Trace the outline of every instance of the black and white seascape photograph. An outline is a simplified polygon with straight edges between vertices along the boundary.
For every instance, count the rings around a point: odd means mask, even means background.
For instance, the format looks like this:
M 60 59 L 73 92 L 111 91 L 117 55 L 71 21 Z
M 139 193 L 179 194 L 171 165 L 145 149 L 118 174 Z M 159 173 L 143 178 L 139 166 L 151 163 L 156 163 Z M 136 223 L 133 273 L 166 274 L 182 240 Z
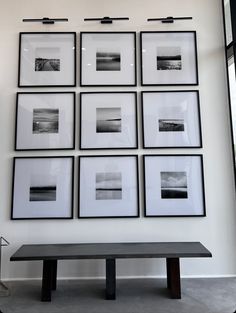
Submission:
M 36 72 L 41 71 L 60 71 L 60 49 L 58 48 L 51 48 L 47 47 L 49 48 L 36 48 L 35 53 L 36 53 L 35 60 L 35 70 Z
M 121 108 L 117 107 L 119 108 L 96 108 L 96 132 L 99 133 L 106 133 L 121 132 L 121 125 L 122 121 L 121 116 Z
M 30 186 L 30 196 L 29 200 L 32 201 L 56 201 L 56 185 L 41 185 L 39 186 Z
M 185 128 L 184 121 L 184 119 L 158 119 L 158 126 L 159 132 L 184 132 Z
M 40 108 L 36 108 L 34 109 L 33 110 L 33 134 L 40 134 L 45 133 L 47 134 L 54 133 L 54 134 L 59 132 L 59 109 Z
M 182 68 L 182 62 L 181 51 L 180 47 L 158 47 L 157 50 L 157 70 L 181 70 Z
M 107 172 L 105 173 L 96 173 L 96 200 L 121 200 L 122 198 L 122 173 L 120 172 Z
M 36 72 L 41 71 L 60 71 L 60 59 L 54 59 L 40 58 L 36 58 L 35 61 L 35 70 Z
M 121 54 L 118 52 L 103 52 L 97 51 L 96 54 L 96 70 L 99 71 L 120 71 L 121 69 Z
M 187 183 L 187 173 L 185 172 L 161 172 L 161 198 L 164 199 L 184 199 L 188 198 Z

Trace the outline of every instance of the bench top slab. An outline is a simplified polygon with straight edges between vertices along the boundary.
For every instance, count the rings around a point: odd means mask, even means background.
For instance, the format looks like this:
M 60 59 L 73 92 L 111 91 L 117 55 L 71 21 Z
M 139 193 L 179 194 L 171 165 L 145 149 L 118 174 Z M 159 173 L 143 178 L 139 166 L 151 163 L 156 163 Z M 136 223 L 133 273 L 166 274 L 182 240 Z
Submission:
M 10 259 L 12 261 L 43 260 L 52 260 L 75 259 L 100 259 L 123 258 L 183 258 L 206 257 L 210 257 L 212 256 L 211 252 L 204 247 L 200 242 L 140 242 L 138 243 L 92 243 L 86 244 L 82 243 L 78 244 L 50 244 L 28 245 L 23 245 L 14 253 Z

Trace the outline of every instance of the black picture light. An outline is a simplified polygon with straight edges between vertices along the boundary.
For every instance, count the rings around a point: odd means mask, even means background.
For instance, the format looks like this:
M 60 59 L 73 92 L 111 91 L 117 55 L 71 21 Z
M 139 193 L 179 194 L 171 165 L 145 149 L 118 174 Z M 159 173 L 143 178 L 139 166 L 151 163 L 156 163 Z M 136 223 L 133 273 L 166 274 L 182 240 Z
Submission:
M 190 17 L 175 17 L 169 16 L 165 18 L 148 18 L 147 20 L 148 22 L 153 21 L 161 21 L 163 23 L 174 23 L 175 20 L 190 20 L 194 18 Z
M 84 18 L 84 21 L 100 21 L 102 25 L 103 24 L 112 24 L 115 19 L 115 21 L 120 20 L 129 20 L 129 18 L 127 17 L 112 17 L 104 16 L 106 17 L 98 18 Z
M 44 17 L 40 19 L 27 18 L 22 20 L 24 22 L 40 22 L 44 24 L 54 24 L 56 22 L 68 22 L 68 18 L 52 18 Z

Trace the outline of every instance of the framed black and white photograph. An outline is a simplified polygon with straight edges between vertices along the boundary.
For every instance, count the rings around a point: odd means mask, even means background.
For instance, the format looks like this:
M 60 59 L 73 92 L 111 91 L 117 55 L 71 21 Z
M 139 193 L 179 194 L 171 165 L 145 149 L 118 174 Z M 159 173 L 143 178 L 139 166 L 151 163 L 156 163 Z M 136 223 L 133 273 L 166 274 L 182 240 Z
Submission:
M 19 62 L 18 85 L 20 87 L 71 87 L 76 86 L 76 32 L 26 32 L 20 33 L 19 54 Z
M 81 32 L 80 37 L 80 86 L 136 86 L 136 32 Z
M 137 96 L 136 92 L 92 92 L 90 93 L 81 93 L 80 96 L 80 149 L 134 149 L 138 146 L 137 123 Z
M 198 69 L 197 50 L 196 31 L 166 31 L 150 32 L 146 31 L 140 33 L 141 49 L 141 86 L 150 85 L 198 85 Z
M 110 217 L 114 218 L 129 217 L 139 217 L 139 193 L 138 170 L 138 157 L 133 155 L 115 155 L 111 156 L 80 156 L 79 158 L 79 218 L 106 218 Z
M 44 150 L 75 149 L 75 92 L 31 92 L 29 93 L 17 93 L 16 110 L 15 142 L 15 150 Z
M 200 118 L 199 93 L 198 91 L 146 91 L 142 93 L 142 107 L 143 129 L 143 144 L 144 148 L 198 148 L 202 147 L 201 123 Z
M 204 185 L 203 164 L 202 155 L 144 155 L 144 185 L 145 217 L 184 217 L 205 216 L 205 200 Z
M 11 219 L 73 219 L 73 197 L 74 181 L 73 177 L 74 173 L 74 157 L 70 156 L 58 157 L 14 157 L 13 176 L 12 203 Z

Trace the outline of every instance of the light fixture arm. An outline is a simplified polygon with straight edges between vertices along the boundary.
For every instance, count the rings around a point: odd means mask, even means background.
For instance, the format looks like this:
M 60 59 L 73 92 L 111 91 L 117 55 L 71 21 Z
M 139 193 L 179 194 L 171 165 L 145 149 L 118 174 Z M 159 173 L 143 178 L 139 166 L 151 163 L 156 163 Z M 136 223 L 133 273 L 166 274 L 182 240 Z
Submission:
M 113 18 L 106 16 L 105 17 L 99 18 L 84 18 L 84 21 L 100 21 L 101 24 L 111 24 L 114 22 L 112 21 L 123 20 L 129 20 L 129 18 L 127 17 L 111 17 Z
M 54 24 L 56 22 L 68 22 L 68 18 L 52 18 L 44 17 L 40 19 L 28 18 L 26 18 L 21 21 L 26 22 L 41 22 L 43 24 Z
M 190 20 L 194 18 L 190 17 L 175 17 L 169 16 L 165 18 L 148 18 L 147 20 L 148 22 L 155 21 L 161 21 L 163 23 L 174 23 L 175 20 Z

